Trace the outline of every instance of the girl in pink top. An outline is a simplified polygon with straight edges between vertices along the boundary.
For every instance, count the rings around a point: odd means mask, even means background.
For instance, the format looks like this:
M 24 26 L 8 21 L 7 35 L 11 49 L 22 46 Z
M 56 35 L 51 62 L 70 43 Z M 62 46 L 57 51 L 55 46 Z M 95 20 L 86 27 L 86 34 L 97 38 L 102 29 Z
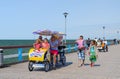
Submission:
M 76 41 L 78 45 L 78 49 L 84 49 L 84 40 L 82 39 L 83 40 L 78 40 Z
M 45 38 L 42 44 L 42 48 L 43 48 L 49 49 L 50 47 L 50 43 L 49 45 L 48 40 L 49 39 Z
M 79 67 L 84 65 L 85 57 L 85 46 L 83 38 L 83 36 L 80 36 L 80 37 L 76 42 L 78 46 L 79 53 L 78 54 L 78 58 L 79 64 L 78 62 L 79 66 Z
M 35 47 L 35 52 L 40 52 L 41 44 L 41 40 L 39 39 L 37 39 L 35 43 L 33 45 L 34 49 Z

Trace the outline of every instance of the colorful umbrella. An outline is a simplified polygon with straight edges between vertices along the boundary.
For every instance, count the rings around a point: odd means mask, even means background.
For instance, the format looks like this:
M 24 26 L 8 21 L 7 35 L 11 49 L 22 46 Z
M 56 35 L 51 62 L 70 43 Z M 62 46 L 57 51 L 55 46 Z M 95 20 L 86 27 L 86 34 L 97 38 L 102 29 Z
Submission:
M 33 34 L 37 34 L 41 35 L 48 36 L 52 35 L 52 31 L 48 30 L 37 30 L 39 31 L 34 31 Z
M 59 35 L 57 36 L 63 35 L 67 35 L 61 32 L 48 30 L 37 30 L 39 31 L 34 31 L 33 34 L 37 34 L 46 36 L 50 36 L 54 34 L 55 35 Z

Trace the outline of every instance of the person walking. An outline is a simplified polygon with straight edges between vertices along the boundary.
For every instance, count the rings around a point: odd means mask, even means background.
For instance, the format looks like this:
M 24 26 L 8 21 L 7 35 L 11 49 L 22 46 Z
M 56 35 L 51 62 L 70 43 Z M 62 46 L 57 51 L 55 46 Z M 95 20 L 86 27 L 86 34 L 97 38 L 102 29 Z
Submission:
M 82 35 L 81 35 L 79 39 L 77 41 L 76 39 L 76 44 L 77 42 L 79 52 L 78 53 L 78 67 L 80 67 L 84 65 L 85 57 L 85 42 Z
M 97 44 L 95 40 L 93 40 L 92 42 L 91 40 L 91 45 L 89 51 L 89 59 L 91 63 L 90 66 L 93 67 L 95 62 L 96 62 L 98 55 Z

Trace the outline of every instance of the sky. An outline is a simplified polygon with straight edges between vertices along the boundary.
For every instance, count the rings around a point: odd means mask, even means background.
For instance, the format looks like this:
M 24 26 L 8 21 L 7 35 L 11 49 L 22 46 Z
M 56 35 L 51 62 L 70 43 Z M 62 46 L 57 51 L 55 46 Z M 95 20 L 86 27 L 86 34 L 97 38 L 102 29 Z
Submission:
M 120 0 L 0 0 L 0 39 L 34 39 L 35 35 L 32 34 L 33 31 L 46 29 L 56 31 L 65 32 L 65 18 L 63 14 L 65 12 L 69 13 L 68 14 L 67 19 L 66 17 L 67 39 L 78 39 L 80 35 L 82 35 L 86 38 L 93 38 L 98 37 L 96 38 L 101 38 L 105 35 L 106 39 L 120 38 L 120 33 L 117 33 L 117 31 L 120 31 Z M 103 29 L 103 26 L 105 26 L 105 29 Z

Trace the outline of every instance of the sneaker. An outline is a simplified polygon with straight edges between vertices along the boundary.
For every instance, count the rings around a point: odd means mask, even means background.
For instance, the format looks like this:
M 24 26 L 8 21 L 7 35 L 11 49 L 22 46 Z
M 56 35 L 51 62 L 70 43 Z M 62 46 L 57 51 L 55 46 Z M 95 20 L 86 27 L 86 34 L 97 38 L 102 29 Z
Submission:
M 80 67 L 84 66 L 84 64 L 83 64 L 79 65 L 77 66 Z
M 80 65 L 83 66 L 84 66 L 84 62 L 83 64 Z

